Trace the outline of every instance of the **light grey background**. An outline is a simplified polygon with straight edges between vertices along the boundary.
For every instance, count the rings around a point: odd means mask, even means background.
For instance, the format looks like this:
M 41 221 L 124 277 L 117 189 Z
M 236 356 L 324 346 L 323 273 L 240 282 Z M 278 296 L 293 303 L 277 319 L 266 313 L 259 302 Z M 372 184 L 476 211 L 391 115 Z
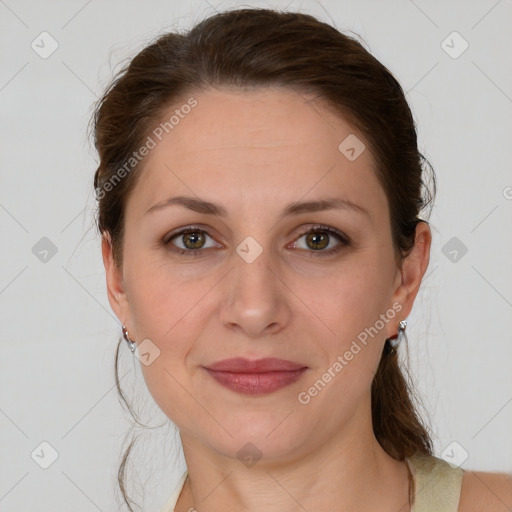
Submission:
M 113 354 L 121 329 L 107 302 L 99 239 L 94 230 L 92 180 L 97 160 L 86 131 L 93 104 L 122 62 L 163 31 L 188 27 L 215 11 L 242 5 L 238 2 L 104 1 L 48 1 L 0 0 L 0 131 L 1 185 L 0 192 L 1 259 L 0 272 L 1 353 L 0 358 L 0 510 L 7 512 L 24 510 L 117 511 L 115 481 L 124 436 L 129 424 L 119 404 L 113 381 Z M 511 166 L 512 62 L 510 58 L 512 9 L 511 0 L 449 1 L 310 1 L 298 2 L 250 2 L 243 5 L 285 7 L 314 14 L 344 30 L 352 30 L 363 37 L 372 53 L 388 66 L 402 84 L 417 120 L 420 146 L 436 170 L 439 190 L 432 216 L 433 242 L 430 266 L 408 326 L 411 369 L 432 425 L 437 456 L 455 455 L 466 469 L 512 472 L 512 229 L 512 175 Z M 184 468 L 180 444 L 174 440 L 173 427 L 146 431 L 134 463 L 146 490 L 144 510 L 156 510 L 167 500 Z M 138 363 L 123 344 L 121 375 L 128 394 L 148 406 L 143 415 L 153 426 L 166 423 L 145 388 Z M 30 47 L 38 43 L 40 52 L 51 50 L 51 39 L 39 35 L 46 30 L 59 46 L 45 59 Z M 45 236 L 56 246 L 57 254 L 39 252 Z M 39 465 L 51 462 L 52 449 L 59 455 L 46 470 Z M 453 59 L 468 41 L 468 49 Z

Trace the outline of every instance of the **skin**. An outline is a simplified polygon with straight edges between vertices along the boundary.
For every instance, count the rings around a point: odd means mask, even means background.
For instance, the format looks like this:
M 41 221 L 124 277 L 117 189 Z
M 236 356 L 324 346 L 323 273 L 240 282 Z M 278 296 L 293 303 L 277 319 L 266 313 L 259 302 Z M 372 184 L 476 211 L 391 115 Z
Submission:
M 386 338 L 396 334 L 399 321 L 408 317 L 429 261 L 431 234 L 427 223 L 418 223 L 414 249 L 399 268 L 392 240 L 387 198 L 375 175 L 375 163 L 368 148 L 352 162 L 337 149 L 340 142 L 353 133 L 365 141 L 346 121 L 307 97 L 286 89 L 268 88 L 250 91 L 208 89 L 194 95 L 199 103 L 146 158 L 143 173 L 126 204 L 123 268 L 116 267 L 107 235 L 102 242 L 109 301 L 116 315 L 137 343 L 148 338 L 161 352 L 150 365 L 140 365 L 148 388 L 160 408 L 179 428 L 189 475 L 175 510 L 182 512 L 194 506 L 199 512 L 233 510 L 294 512 L 299 509 L 348 511 L 358 510 L 409 511 L 407 465 L 388 456 L 376 441 L 371 424 L 370 389 Z M 308 372 L 298 382 L 263 397 L 242 395 L 220 386 L 200 366 L 237 355 L 248 358 L 277 357 L 308 365 Z M 311 387 L 364 330 L 374 323 L 397 303 L 401 309 L 307 405 L 300 404 L 296 396 Z M 197 223 L 207 234 L 202 254 L 196 257 L 177 254 L 163 241 L 165 237 Z M 368 215 L 345 209 L 333 209 L 278 218 L 290 202 L 322 199 L 342 196 L 365 209 Z M 220 204 L 228 211 L 225 217 L 194 212 L 176 204 L 144 214 L 152 205 L 177 195 L 192 196 Z M 324 256 L 307 244 L 306 232 L 317 224 L 327 225 L 347 235 L 351 241 L 346 247 L 332 235 L 326 251 L 340 245 L 340 252 Z M 248 235 L 254 238 L 264 251 L 250 264 L 236 253 L 236 248 Z M 264 455 L 255 465 L 246 468 L 236 454 L 249 441 Z M 183 236 L 174 238 L 174 247 L 186 248 Z

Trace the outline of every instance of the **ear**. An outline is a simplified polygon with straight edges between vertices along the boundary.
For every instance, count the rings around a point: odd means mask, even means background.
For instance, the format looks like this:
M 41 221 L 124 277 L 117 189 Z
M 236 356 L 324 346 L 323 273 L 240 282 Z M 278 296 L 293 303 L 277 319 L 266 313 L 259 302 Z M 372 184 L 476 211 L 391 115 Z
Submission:
M 431 233 L 429 225 L 424 221 L 420 221 L 416 226 L 414 247 L 406 258 L 402 262 L 401 268 L 397 268 L 397 272 L 394 285 L 394 292 L 392 298 L 392 303 L 396 302 L 401 304 L 402 308 L 396 316 L 396 324 L 400 321 L 408 317 L 411 311 L 421 283 L 429 262 L 431 243 Z M 390 336 L 396 334 L 397 330 L 397 324 L 390 334 Z
M 108 233 L 104 232 L 102 236 L 102 256 L 105 269 L 108 300 L 112 309 L 120 321 L 122 325 L 126 326 L 130 332 L 128 324 L 130 317 L 130 310 L 124 286 L 122 271 L 116 264 L 114 260 L 111 239 Z

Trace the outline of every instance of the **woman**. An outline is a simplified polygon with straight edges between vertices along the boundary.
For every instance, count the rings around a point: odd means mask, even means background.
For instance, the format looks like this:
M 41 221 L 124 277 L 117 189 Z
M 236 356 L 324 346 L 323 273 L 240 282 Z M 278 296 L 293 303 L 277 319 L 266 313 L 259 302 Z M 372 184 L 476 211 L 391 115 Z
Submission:
M 179 428 L 187 468 L 164 511 L 272 510 L 499 511 L 512 508 L 512 478 L 508 475 L 466 471 L 433 455 L 432 441 L 417 412 L 398 362 L 397 350 L 405 336 L 406 322 L 429 262 L 431 235 L 428 222 L 419 216 L 432 201 L 423 173 L 429 167 L 419 152 L 413 119 L 401 88 L 390 72 L 356 41 L 308 15 L 261 9 L 243 9 L 213 15 L 186 34 L 165 34 L 138 54 L 107 91 L 95 113 L 95 142 L 101 159 L 95 179 L 109 302 L 123 326 L 123 337 L 139 358 L 145 381 L 158 406 Z M 118 476 L 126 503 L 133 510 L 124 489 L 124 464 Z

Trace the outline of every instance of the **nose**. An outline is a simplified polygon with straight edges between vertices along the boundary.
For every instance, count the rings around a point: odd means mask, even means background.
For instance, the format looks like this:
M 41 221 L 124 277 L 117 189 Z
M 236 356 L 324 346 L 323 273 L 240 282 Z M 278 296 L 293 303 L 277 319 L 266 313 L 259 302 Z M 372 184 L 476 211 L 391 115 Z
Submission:
M 278 266 L 273 261 L 269 250 L 263 250 L 255 260 L 250 262 L 237 253 L 233 253 L 233 267 L 224 280 L 223 297 L 220 314 L 221 321 L 228 329 L 240 331 L 244 335 L 251 338 L 255 338 L 277 333 L 286 327 L 290 320 L 291 315 L 289 301 L 290 292 L 279 273 Z

